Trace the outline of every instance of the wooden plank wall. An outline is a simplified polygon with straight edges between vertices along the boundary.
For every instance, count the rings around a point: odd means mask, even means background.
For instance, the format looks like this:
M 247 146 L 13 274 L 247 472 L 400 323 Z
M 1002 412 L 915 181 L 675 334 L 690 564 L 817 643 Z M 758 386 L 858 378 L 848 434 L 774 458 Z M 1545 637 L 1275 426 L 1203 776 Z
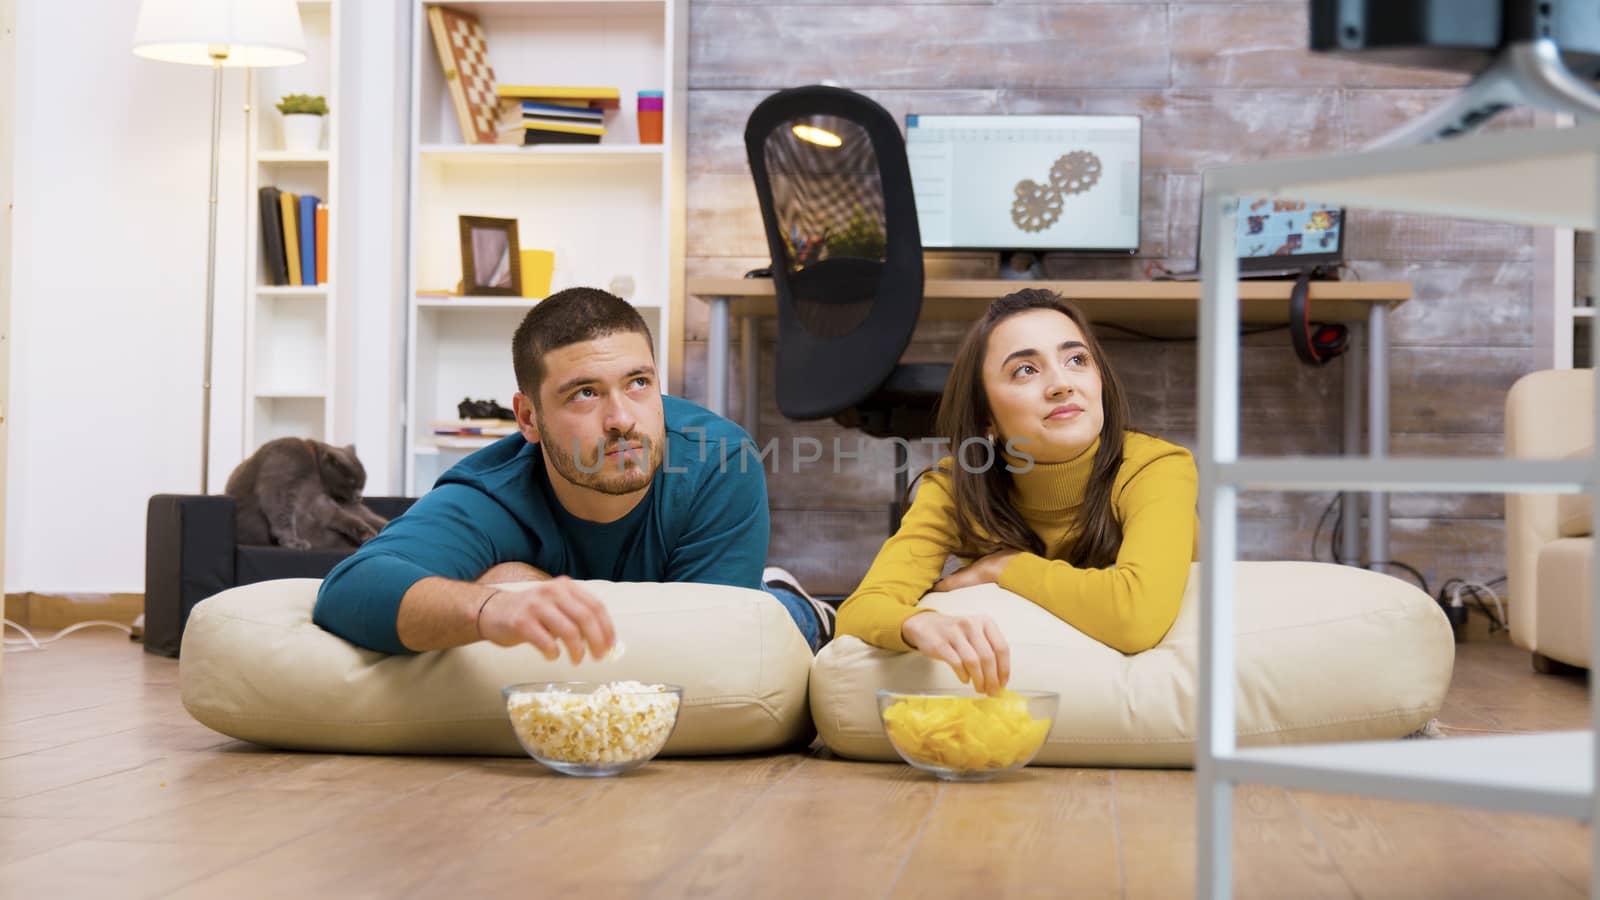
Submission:
M 1144 121 L 1142 248 L 1138 259 L 1052 260 L 1059 277 L 1133 278 L 1153 259 L 1176 269 L 1193 267 L 1201 169 L 1214 165 L 1298 153 L 1357 147 L 1447 96 L 1458 78 L 1350 63 L 1310 54 L 1305 0 L 1250 2 L 877 3 L 695 2 L 690 10 L 688 274 L 729 276 L 766 263 L 759 213 L 742 146 L 744 119 L 761 99 L 776 89 L 827 80 L 871 95 L 898 118 L 908 112 L 1137 113 Z M 1503 394 L 1517 377 L 1535 367 L 1530 311 L 1533 262 L 1531 231 L 1522 228 L 1353 211 L 1347 253 L 1355 277 L 1413 281 L 1416 298 L 1392 316 L 1392 453 L 1497 454 L 1502 450 Z M 834 475 L 831 454 L 799 473 L 770 475 L 774 558 L 821 592 L 847 592 L 859 581 L 886 533 L 889 448 L 881 447 L 875 460 L 842 462 Z M 1243 361 L 1246 452 L 1329 453 L 1339 450 L 1341 363 L 1314 371 L 1297 363 L 1282 333 L 1249 338 Z M 1401 495 L 1393 498 L 1393 556 L 1422 570 L 1435 588 L 1446 577 L 1493 578 L 1505 571 L 1499 496 Z M 1131 386 L 1138 426 L 1191 446 L 1196 436 L 1193 344 L 1115 340 L 1110 353 Z M 1330 495 L 1256 494 L 1244 498 L 1241 542 L 1248 559 L 1310 559 L 1313 528 Z M 855 448 L 856 435 L 825 423 L 788 423 L 772 406 L 770 378 L 765 386 L 758 440 L 805 435 Z M 685 396 L 704 399 L 706 306 L 691 298 L 686 315 Z M 961 329 L 938 323 L 923 327 L 907 358 L 948 360 Z M 762 333 L 762 359 L 770 373 L 774 332 Z M 1505 125 L 1527 125 L 1531 117 L 1517 113 Z M 1317 553 L 1329 558 L 1327 533 Z

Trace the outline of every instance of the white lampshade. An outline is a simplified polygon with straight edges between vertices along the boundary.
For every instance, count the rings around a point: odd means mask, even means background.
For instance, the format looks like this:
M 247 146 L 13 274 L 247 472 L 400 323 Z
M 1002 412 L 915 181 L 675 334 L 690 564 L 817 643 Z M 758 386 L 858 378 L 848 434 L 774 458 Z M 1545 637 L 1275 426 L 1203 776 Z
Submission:
M 228 67 L 263 67 L 292 65 L 306 60 L 305 44 L 296 0 L 142 0 L 135 30 L 133 52 L 140 57 L 163 61 L 210 66 L 216 53 L 226 54 L 221 64 Z

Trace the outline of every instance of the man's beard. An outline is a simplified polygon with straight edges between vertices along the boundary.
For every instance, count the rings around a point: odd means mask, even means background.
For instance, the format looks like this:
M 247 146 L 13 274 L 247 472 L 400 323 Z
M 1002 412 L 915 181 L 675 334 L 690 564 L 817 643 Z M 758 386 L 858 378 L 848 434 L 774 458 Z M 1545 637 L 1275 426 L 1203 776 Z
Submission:
M 569 442 L 541 438 L 541 447 L 558 474 L 571 484 L 609 495 L 626 495 L 647 487 L 660 467 L 664 453 L 663 440 L 653 439 L 636 431 L 622 435 L 608 435 L 604 446 L 581 447 Z M 607 458 L 603 454 L 625 443 L 642 445 L 642 451 L 647 454 L 643 460 L 639 460 L 640 450 L 631 451 L 619 457 Z M 542 417 L 535 413 L 540 436 L 549 434 Z M 583 452 L 585 456 L 580 466 L 576 452 Z M 592 456 L 588 455 L 590 451 L 601 451 Z

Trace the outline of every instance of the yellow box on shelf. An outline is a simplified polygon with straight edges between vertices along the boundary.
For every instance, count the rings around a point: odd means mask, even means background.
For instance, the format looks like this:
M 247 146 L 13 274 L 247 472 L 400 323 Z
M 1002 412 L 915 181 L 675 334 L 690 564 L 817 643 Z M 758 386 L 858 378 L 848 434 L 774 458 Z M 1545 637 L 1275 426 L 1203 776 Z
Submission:
M 520 251 L 522 297 L 542 300 L 549 294 L 552 282 L 554 262 L 554 252 L 549 250 L 525 249 Z

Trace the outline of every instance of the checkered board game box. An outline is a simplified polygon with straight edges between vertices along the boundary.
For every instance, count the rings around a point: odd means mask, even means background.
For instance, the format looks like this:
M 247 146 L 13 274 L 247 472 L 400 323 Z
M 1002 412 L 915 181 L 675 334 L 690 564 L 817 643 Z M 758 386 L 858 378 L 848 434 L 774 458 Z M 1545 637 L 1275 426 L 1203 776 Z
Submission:
M 488 61 L 485 34 L 481 24 L 474 15 L 434 5 L 428 12 L 431 29 L 465 142 L 471 144 L 495 144 L 497 136 L 498 103 L 494 72 Z

